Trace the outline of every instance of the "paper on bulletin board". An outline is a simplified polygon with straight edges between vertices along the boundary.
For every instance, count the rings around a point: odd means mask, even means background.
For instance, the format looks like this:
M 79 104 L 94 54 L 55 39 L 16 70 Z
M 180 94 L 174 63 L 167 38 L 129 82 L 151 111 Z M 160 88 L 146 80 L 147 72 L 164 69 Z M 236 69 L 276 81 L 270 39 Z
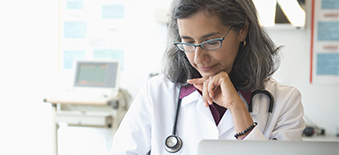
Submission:
M 74 60 L 79 59 L 111 59 L 120 60 L 123 65 L 124 55 L 124 23 L 125 9 L 123 0 L 69 0 L 59 0 L 59 73 L 65 72 L 72 69 Z
M 312 21 L 311 30 L 312 28 L 311 37 L 311 66 L 310 83 L 320 83 L 339 84 L 339 0 L 312 0 Z

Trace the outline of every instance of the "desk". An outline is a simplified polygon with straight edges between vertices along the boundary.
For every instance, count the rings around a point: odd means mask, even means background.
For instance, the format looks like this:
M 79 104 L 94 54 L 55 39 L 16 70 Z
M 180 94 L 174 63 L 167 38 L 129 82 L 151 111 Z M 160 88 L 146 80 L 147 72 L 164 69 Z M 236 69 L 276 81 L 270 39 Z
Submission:
M 44 101 L 52 104 L 52 109 L 53 131 L 53 154 L 56 155 L 58 154 L 58 135 L 59 123 L 66 123 L 70 126 L 98 127 L 111 128 L 113 136 L 117 129 L 129 106 L 130 98 L 131 97 L 127 94 L 119 92 L 115 97 L 109 98 L 104 102 L 90 102 L 89 100 L 83 101 L 80 100 L 77 102 L 73 100 L 72 102 L 66 101 L 62 99 L 50 98 L 45 98 Z
M 305 141 L 321 141 L 328 142 L 326 141 L 332 142 L 330 141 L 339 142 L 339 137 L 331 136 L 314 136 L 306 137 L 306 136 L 301 138 Z

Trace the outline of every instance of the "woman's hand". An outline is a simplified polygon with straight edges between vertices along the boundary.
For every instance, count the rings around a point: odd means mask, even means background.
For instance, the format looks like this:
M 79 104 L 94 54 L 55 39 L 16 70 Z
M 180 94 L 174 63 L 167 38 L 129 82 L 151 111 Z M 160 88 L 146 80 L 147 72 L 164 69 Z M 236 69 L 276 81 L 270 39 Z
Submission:
M 206 105 L 207 106 L 213 103 L 214 102 L 223 107 L 230 109 L 237 104 L 235 103 L 239 101 L 243 102 L 242 101 L 239 96 L 230 79 L 228 74 L 225 72 L 221 72 L 207 79 L 201 78 L 188 80 L 187 82 L 194 85 L 195 87 L 201 91 L 203 95 L 203 99 Z
M 202 92 L 204 101 L 207 106 L 214 102 L 223 107 L 227 108 L 231 113 L 233 117 L 233 122 L 236 133 L 242 132 L 252 124 L 254 123 L 244 103 L 238 94 L 231 81 L 227 73 L 225 72 L 221 72 L 207 79 L 200 78 L 196 79 L 191 79 L 186 82 L 194 85 L 198 89 Z M 250 132 L 238 137 L 240 139 L 245 138 Z

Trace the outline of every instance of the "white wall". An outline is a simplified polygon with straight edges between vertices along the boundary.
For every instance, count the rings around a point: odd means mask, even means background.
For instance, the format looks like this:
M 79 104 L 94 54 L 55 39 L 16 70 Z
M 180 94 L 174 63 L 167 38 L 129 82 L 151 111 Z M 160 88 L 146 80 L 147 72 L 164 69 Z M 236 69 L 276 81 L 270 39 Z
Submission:
M 160 69 L 161 60 L 165 49 L 167 29 L 165 24 L 156 23 L 154 18 L 155 14 L 155 8 L 160 8 L 170 4 L 170 0 L 145 0 L 141 1 L 137 0 L 130 0 L 126 5 L 126 24 L 128 27 L 126 32 L 126 36 L 125 40 L 126 42 L 124 70 L 122 73 L 121 83 L 121 87 L 126 89 L 130 92 L 132 96 L 135 96 L 140 88 L 146 81 L 148 78 L 150 73 L 159 73 Z
M 51 126 L 51 116 L 50 105 L 42 101 L 43 97 L 58 90 L 63 81 L 58 76 L 57 67 L 58 39 L 58 1 L 32 0 L 34 1 L 15 0 L 17 1 L 0 1 L 0 69 L 1 73 L 0 80 L 0 86 L 2 90 L 0 106 L 0 141 L 1 147 L 0 154 L 51 154 L 52 147 Z M 304 105 L 306 115 L 317 125 L 326 129 L 327 134 L 332 135 L 336 134 L 336 127 L 339 127 L 338 116 L 339 85 L 309 84 L 310 52 L 310 5 L 307 0 L 307 24 L 304 30 L 289 29 L 285 30 L 277 29 L 268 29 L 269 33 L 277 45 L 285 45 L 281 52 L 282 59 L 280 68 L 274 76 L 279 81 L 285 84 L 294 86 L 300 90 L 303 96 L 302 101 Z M 154 22 L 154 8 L 169 4 L 169 0 L 128 0 L 126 18 L 129 31 L 125 36 L 130 39 L 131 45 L 125 49 L 125 69 L 122 74 L 121 87 L 129 91 L 134 96 L 147 79 L 149 74 L 158 72 L 166 42 L 166 26 L 158 23 Z
M 12 1 L 0 1 L 0 69 L 1 73 L 0 80 L 1 97 L 0 104 L 0 146 L 1 144 L 0 154 L 51 154 L 52 145 L 51 144 L 51 114 L 49 105 L 41 101 L 46 91 L 50 89 L 49 84 L 54 82 L 54 75 L 57 65 L 57 34 L 58 29 L 57 24 L 58 1 L 32 0 L 33 1 L 16 0 Z

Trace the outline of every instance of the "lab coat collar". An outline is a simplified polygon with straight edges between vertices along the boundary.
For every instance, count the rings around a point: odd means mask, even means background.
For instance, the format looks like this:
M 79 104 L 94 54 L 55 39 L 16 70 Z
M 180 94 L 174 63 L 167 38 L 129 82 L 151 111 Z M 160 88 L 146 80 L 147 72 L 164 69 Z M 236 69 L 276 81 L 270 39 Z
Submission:
M 186 96 L 182 98 L 182 101 L 181 106 L 184 106 L 188 104 L 193 103 L 199 100 L 199 98 L 200 98 L 202 97 L 198 91 L 197 90 L 193 90 L 191 93 Z
M 193 85 L 189 85 L 181 87 L 179 98 L 183 100 L 182 101 L 181 106 L 184 106 L 190 103 L 196 102 L 201 96 L 197 90 Z

